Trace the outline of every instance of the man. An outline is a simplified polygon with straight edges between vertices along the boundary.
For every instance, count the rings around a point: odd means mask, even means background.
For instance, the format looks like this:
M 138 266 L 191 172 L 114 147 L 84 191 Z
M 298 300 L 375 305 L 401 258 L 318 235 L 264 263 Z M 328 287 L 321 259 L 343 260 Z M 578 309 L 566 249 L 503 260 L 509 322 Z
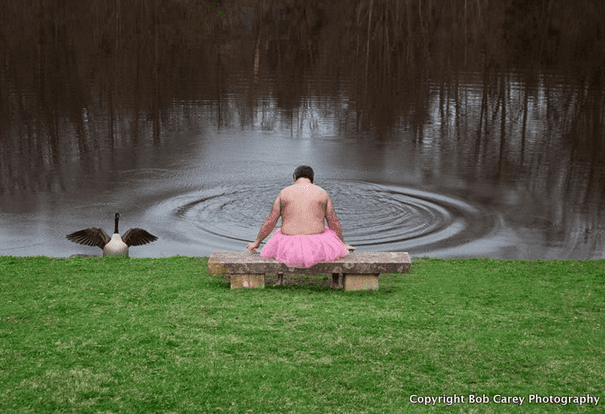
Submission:
M 293 175 L 294 183 L 280 192 L 274 203 L 271 211 L 261 227 L 256 240 L 246 246 L 248 250 L 254 251 L 273 230 L 280 216 L 282 217 L 282 225 L 267 243 L 261 252 L 261 256 L 267 258 L 274 258 L 285 263 L 289 267 L 309 267 L 319 262 L 330 261 L 346 256 L 349 250 L 356 249 L 344 243 L 341 226 L 338 219 L 332 202 L 326 191 L 320 187 L 313 184 L 314 178 L 314 170 L 308 166 L 298 166 Z M 283 283 L 282 275 L 278 276 L 278 285 Z M 328 226 L 324 226 L 324 218 L 328 221 Z

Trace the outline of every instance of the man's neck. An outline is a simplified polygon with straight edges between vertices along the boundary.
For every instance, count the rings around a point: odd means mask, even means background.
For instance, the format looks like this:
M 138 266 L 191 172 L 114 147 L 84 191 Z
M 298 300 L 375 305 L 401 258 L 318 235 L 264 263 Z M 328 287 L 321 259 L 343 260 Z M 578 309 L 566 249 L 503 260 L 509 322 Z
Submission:
M 310 179 L 302 177 L 296 180 L 294 184 L 305 185 L 307 185 L 312 184 L 310 180 Z

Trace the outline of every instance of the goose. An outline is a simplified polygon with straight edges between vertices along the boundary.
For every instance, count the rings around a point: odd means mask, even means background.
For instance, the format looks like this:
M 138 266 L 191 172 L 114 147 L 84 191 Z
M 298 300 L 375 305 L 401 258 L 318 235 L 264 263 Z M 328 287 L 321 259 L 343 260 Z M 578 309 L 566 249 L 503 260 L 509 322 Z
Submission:
M 158 238 L 145 230 L 138 228 L 134 228 L 127 230 L 121 238 L 118 229 L 118 222 L 120 217 L 119 213 L 115 213 L 115 231 L 111 238 L 100 228 L 92 227 L 72 233 L 65 237 L 72 242 L 90 246 L 96 246 L 103 249 L 103 256 L 128 256 L 128 247 L 143 245 L 157 240 Z

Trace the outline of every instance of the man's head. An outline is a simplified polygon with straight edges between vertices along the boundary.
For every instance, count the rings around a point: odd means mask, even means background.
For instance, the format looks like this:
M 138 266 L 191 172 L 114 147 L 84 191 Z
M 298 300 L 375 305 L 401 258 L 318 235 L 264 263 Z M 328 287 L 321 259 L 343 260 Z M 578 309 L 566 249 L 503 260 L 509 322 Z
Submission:
M 304 165 L 296 168 L 293 175 L 294 175 L 294 180 L 296 180 L 300 178 L 308 178 L 313 184 L 314 180 L 314 173 L 313 169 L 309 166 L 304 166 Z

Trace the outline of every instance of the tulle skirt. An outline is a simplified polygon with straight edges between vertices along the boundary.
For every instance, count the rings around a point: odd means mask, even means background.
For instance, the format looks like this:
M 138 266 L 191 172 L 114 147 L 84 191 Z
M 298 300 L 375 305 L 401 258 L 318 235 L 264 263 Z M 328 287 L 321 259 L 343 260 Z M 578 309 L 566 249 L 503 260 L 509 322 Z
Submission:
M 261 252 L 261 256 L 265 258 L 272 258 L 284 263 L 289 267 L 310 267 L 319 262 L 329 262 L 340 258 L 346 256 L 349 252 L 345 245 L 339 238 L 336 233 L 326 226 L 323 233 L 307 235 L 284 235 L 279 228 L 266 244 Z

